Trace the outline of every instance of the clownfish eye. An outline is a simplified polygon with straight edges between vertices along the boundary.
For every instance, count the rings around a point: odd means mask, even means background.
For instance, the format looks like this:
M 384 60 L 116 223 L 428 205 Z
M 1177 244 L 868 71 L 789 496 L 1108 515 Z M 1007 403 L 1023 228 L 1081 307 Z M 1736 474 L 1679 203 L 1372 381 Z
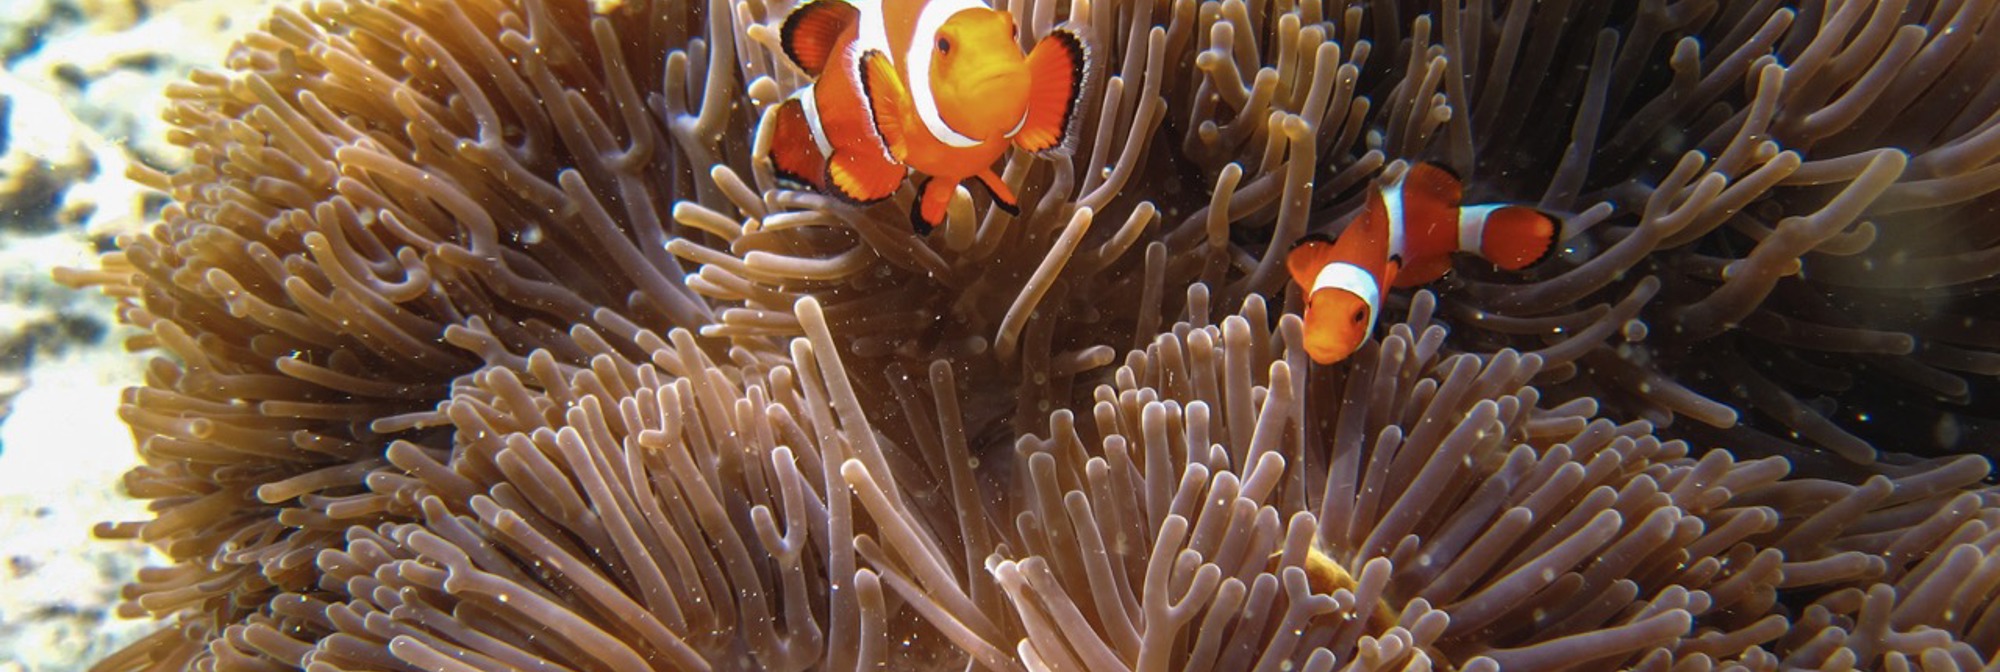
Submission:
M 1352 315 L 1351 319 L 1354 324 L 1358 325 L 1362 323 L 1366 316 L 1366 308 L 1357 308 Z
M 949 38 L 941 37 L 937 41 L 937 50 L 941 53 L 948 54 L 951 49 L 951 43 Z

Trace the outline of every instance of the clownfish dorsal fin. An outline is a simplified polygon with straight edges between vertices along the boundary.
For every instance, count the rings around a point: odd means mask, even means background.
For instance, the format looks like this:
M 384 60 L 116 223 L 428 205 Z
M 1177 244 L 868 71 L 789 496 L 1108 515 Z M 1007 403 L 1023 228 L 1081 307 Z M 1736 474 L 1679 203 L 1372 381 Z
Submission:
M 844 0 L 812 0 L 794 9 L 787 17 L 780 28 L 781 46 L 789 57 L 810 76 L 819 77 L 833 57 L 841 35 L 859 20 L 860 10 Z
M 898 161 L 905 161 L 909 152 L 908 133 L 904 125 L 911 102 L 910 93 L 889 58 L 880 51 L 868 51 L 861 56 L 859 64 L 861 89 L 873 114 L 872 122 L 892 158 Z
M 1297 285 L 1310 291 L 1320 270 L 1333 260 L 1335 245 L 1334 241 L 1323 234 L 1314 233 L 1303 237 L 1294 244 L 1286 258 L 1287 271 Z
M 1026 151 L 1043 155 L 1055 155 L 1069 152 L 1073 139 L 1072 126 L 1085 87 L 1089 64 L 1089 50 L 1081 36 L 1067 28 L 1058 28 L 1040 40 L 1026 57 L 1031 83 L 1028 107 L 1020 127 L 1011 137 L 1014 145 Z
M 1462 182 L 1458 175 L 1448 167 L 1441 163 L 1426 161 L 1411 167 L 1406 174 L 1403 183 L 1403 189 L 1406 197 L 1432 199 L 1447 209 L 1456 209 L 1462 201 Z

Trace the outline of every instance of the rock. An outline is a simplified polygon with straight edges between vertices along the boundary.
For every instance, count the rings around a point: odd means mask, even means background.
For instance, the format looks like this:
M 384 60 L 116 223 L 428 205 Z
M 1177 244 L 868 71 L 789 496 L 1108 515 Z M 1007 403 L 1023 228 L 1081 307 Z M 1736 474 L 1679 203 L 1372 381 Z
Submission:
M 165 200 L 127 176 L 129 169 L 169 171 L 185 162 L 182 149 L 169 143 L 162 114 L 165 88 L 196 67 L 218 67 L 233 40 L 267 12 L 270 0 L 0 0 L 0 160 L 0 578 L 0 670 L 77 671 L 160 625 L 115 616 L 118 588 L 146 563 L 160 561 L 142 544 L 95 540 L 89 532 L 96 523 L 145 519 L 144 505 L 124 495 L 119 477 L 137 463 L 130 432 L 116 416 L 120 390 L 139 383 L 145 354 L 125 353 L 110 299 L 54 284 L 49 273 L 58 266 L 95 267 L 94 255 L 115 247 L 115 235 L 142 227 Z

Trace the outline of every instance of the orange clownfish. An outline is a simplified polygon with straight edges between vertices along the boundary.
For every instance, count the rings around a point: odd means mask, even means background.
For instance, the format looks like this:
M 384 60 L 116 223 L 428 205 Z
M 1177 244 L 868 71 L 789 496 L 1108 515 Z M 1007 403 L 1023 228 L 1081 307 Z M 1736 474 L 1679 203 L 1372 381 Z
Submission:
M 1429 284 L 1450 270 L 1452 252 L 1475 253 L 1509 272 L 1523 269 L 1544 259 L 1552 249 L 1560 228 L 1551 216 L 1526 206 L 1493 204 L 1462 206 L 1460 178 L 1439 164 L 1423 163 L 1411 167 L 1401 179 L 1370 192 L 1362 212 L 1335 241 L 1316 235 L 1301 239 L 1287 256 L 1287 268 L 1296 285 L 1308 292 L 1304 316 L 1305 350 L 1318 364 L 1331 364 L 1347 358 L 1369 338 L 1389 287 L 1405 288 Z
M 990 8 L 983 0 L 812 0 L 794 10 L 781 25 L 781 44 L 788 57 L 816 80 L 784 101 L 776 113 L 770 156 L 777 177 L 863 205 L 891 196 L 911 169 L 927 175 L 911 212 L 919 235 L 941 223 L 956 185 L 976 177 L 1003 210 L 1018 212 L 1015 195 L 991 168 L 1010 146 L 1045 155 L 1068 151 L 1071 124 L 1083 91 L 1088 51 L 1077 33 L 1057 28 L 1023 55 L 1013 15 Z

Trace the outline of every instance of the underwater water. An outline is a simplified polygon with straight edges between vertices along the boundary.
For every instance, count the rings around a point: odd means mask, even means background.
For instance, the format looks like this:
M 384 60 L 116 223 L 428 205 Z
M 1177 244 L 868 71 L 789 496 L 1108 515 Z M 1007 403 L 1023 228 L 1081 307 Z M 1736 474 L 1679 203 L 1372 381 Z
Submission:
M 1011 0 L 977 21 L 909 21 L 938 39 L 893 39 L 940 69 L 1017 64 L 1031 83 L 1010 97 L 935 73 L 920 88 L 866 79 L 867 108 L 787 106 L 851 66 L 828 41 L 876 3 L 666 0 L 0 0 L 0 669 L 622 669 L 1995 670 L 2000 656 L 2000 328 L 2000 2 L 1984 0 L 1620 3 Z M 926 162 L 913 147 L 975 122 L 1029 133 L 978 159 Z M 836 148 L 879 171 L 870 195 L 822 164 Z M 1328 361 L 1332 306 L 1362 324 Z M 1545 228 L 1504 226 L 1487 204 L 1538 212 Z

